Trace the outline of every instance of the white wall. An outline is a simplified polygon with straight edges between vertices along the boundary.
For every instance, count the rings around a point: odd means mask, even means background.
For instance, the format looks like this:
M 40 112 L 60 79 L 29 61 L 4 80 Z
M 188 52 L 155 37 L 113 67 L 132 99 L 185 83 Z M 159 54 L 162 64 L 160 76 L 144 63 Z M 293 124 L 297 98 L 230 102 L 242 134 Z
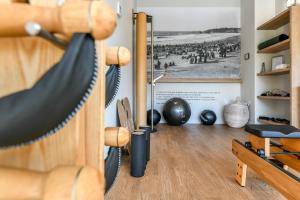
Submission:
M 123 14 L 121 18 L 118 18 L 117 24 L 117 28 L 113 35 L 106 41 L 107 44 L 113 46 L 123 46 L 128 48 L 131 52 L 133 51 L 132 38 L 133 29 L 132 28 L 132 9 L 135 9 L 136 0 L 119 0 L 122 6 Z M 106 110 L 105 120 L 106 122 L 105 126 L 116 126 L 117 124 L 116 100 L 121 98 L 128 97 L 132 105 L 133 91 L 133 67 L 132 62 L 125 67 L 121 67 L 121 82 L 119 90 L 117 95 L 115 99 L 111 104 Z M 118 0 L 109 0 L 108 2 L 116 11 L 117 5 Z
M 223 106 L 234 100 L 241 95 L 241 83 L 223 83 L 167 83 L 160 83 L 156 85 L 156 94 L 158 94 L 162 92 L 169 95 L 169 99 L 176 96 L 178 97 L 183 92 L 187 92 L 194 93 L 198 95 L 208 95 L 212 100 L 208 101 L 200 98 L 196 100 L 188 100 L 192 108 L 192 114 L 191 118 L 188 123 L 200 123 L 199 119 L 199 115 L 202 111 L 206 109 L 210 109 L 215 111 L 218 117 L 217 124 L 223 124 Z M 151 11 L 151 10 L 158 9 L 162 9 L 161 7 L 228 7 L 233 7 L 235 8 L 240 6 L 240 0 L 173 0 L 138 0 L 137 8 L 139 12 L 147 11 L 146 14 L 153 15 L 154 19 L 154 26 L 155 28 L 161 19 L 155 17 Z M 163 103 L 168 99 L 161 100 L 157 99 L 157 95 L 156 96 L 156 103 L 155 108 L 162 112 Z M 148 91 L 148 108 L 150 108 L 150 88 Z M 174 27 L 176 26 L 176 22 L 174 20 Z M 197 20 L 195 18 L 194 25 Z

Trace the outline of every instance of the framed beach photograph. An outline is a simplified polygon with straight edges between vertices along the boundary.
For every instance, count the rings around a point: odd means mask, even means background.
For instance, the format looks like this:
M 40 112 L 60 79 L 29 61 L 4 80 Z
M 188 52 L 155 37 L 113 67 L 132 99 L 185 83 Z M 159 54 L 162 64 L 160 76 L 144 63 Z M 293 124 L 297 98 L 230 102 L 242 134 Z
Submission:
M 159 82 L 240 82 L 241 49 L 240 28 L 240 8 L 223 8 L 214 7 L 204 8 L 185 8 L 184 11 L 180 8 L 173 7 L 169 8 L 143 8 L 143 10 L 152 15 L 154 19 L 154 73 L 155 77 L 164 75 Z M 149 31 L 148 36 L 148 80 L 150 80 L 151 62 L 151 45 L 150 47 L 151 35 Z
M 278 56 L 272 57 L 271 66 L 272 64 L 272 71 L 277 70 L 284 64 L 284 57 L 285 56 L 282 55 Z

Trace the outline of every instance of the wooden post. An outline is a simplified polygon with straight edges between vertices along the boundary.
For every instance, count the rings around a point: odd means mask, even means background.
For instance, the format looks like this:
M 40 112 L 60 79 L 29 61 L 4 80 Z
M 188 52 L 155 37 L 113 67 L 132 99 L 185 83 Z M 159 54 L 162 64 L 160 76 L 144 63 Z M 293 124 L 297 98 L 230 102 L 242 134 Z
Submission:
M 103 1 L 76 1 L 66 1 L 62 7 L 57 6 L 52 8 L 48 7 L 32 6 L 25 4 L 16 3 L 6 4 L 0 4 L 0 13 L 4 13 L 0 17 L 0 37 L 21 36 L 28 36 L 24 28 L 27 22 L 32 21 L 39 23 L 43 28 L 50 32 L 64 34 L 70 36 L 76 32 L 82 32 L 91 33 L 98 40 L 107 38 L 112 34 L 116 26 L 116 15 L 110 6 Z
M 238 183 L 243 187 L 247 186 L 246 185 L 247 171 L 247 165 L 238 159 L 237 158 L 236 174 L 235 178 Z
M 137 129 L 139 129 L 139 127 L 147 126 L 147 17 L 145 13 L 138 13 L 136 16 L 136 121 Z
M 129 64 L 131 57 L 130 51 L 127 48 L 123 47 L 108 47 L 107 45 L 106 50 L 106 65 L 110 65 L 114 64 L 122 66 Z

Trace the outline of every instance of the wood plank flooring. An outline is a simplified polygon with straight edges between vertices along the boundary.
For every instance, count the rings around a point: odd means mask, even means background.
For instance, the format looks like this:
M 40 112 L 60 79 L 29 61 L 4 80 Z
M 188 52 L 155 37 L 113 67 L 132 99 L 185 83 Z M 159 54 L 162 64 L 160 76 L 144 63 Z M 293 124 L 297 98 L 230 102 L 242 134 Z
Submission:
M 247 184 L 245 188 L 240 187 L 234 180 L 235 174 L 235 158 L 231 152 L 231 142 L 234 137 L 244 142 L 245 134 L 242 130 L 229 128 L 225 126 L 215 126 L 207 127 L 199 125 L 189 125 L 181 127 L 172 127 L 165 125 L 159 125 L 157 134 L 152 134 L 151 139 L 151 159 L 147 166 L 146 172 L 144 178 L 134 178 L 130 176 L 130 164 L 129 159 L 125 157 L 123 160 L 120 174 L 115 184 L 106 196 L 106 200 L 220 200 L 281 200 L 285 198 L 260 179 L 255 173 L 248 169 L 248 175 Z

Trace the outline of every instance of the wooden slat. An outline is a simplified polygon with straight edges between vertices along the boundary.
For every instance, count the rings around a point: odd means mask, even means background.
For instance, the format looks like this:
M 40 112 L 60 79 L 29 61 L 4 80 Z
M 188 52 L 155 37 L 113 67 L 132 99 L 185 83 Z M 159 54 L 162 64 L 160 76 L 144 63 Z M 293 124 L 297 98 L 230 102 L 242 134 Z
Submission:
M 289 23 L 290 21 L 290 11 L 291 10 L 287 9 L 274 17 L 257 28 L 257 30 L 275 30 Z
M 290 107 L 291 119 L 291 125 L 296 126 L 294 127 L 300 128 L 300 77 L 300 28 L 299 24 L 300 20 L 300 6 L 295 6 L 291 7 L 291 25 L 290 29 L 291 45 L 291 73 L 290 77 L 291 85 L 291 103 Z
M 290 68 L 285 68 L 287 69 L 282 69 L 274 70 L 269 72 L 265 72 L 257 73 L 257 76 L 267 76 L 280 75 L 289 74 L 290 72 Z
M 237 157 L 239 159 L 244 163 L 250 168 L 255 171 L 258 175 L 275 188 L 279 191 L 290 200 L 299 200 L 300 198 L 300 182 L 289 176 L 287 174 L 275 167 L 271 164 L 258 156 L 244 147 L 244 146 L 235 140 L 234 140 L 232 144 L 232 150 L 233 152 Z
M 268 47 L 261 50 L 258 50 L 257 53 L 277 53 L 282 51 L 287 50 L 290 48 L 290 39 L 286 39 L 288 40 L 285 40 L 274 45 Z
M 280 143 L 285 146 L 283 147 L 287 150 L 294 152 L 300 152 L 300 139 L 280 139 Z
M 258 119 L 258 123 L 259 122 L 263 124 L 274 125 L 285 125 L 287 124 L 279 123 L 275 122 L 266 120 Z
M 284 100 L 289 101 L 290 99 L 290 97 L 286 97 L 272 96 L 259 96 L 256 98 L 264 100 Z
M 286 155 L 276 154 L 272 156 L 276 157 L 275 158 L 281 162 L 289 167 L 290 167 L 300 172 L 300 162 L 298 158 L 294 155 Z M 283 150 L 277 147 L 271 147 L 271 152 L 283 152 Z

